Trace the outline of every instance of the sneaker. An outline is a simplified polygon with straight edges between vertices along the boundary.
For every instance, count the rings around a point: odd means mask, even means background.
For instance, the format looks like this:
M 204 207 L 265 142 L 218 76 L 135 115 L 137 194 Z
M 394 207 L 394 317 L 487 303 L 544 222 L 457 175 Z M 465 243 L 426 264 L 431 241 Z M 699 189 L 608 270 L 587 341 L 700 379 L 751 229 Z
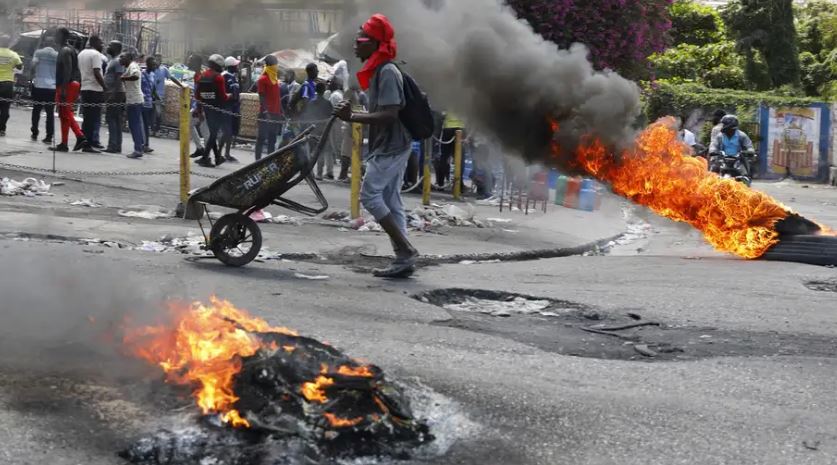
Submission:
M 85 153 L 96 154 L 102 153 L 100 151 L 96 149 L 92 146 L 88 144 L 85 144 L 82 148 L 81 152 Z
M 6 136 L 6 132 L 4 131 L 0 131 L 0 137 L 4 137 Z
M 81 150 L 87 143 L 86 139 L 82 138 L 78 139 L 77 139 L 76 143 L 73 149 L 74 152 L 77 151 Z
M 230 156 L 226 156 L 225 159 L 227 162 L 234 163 L 239 163 L 239 160 L 233 156 L 229 155 Z
M 226 162 L 226 159 L 222 158 L 216 158 L 215 161 L 215 167 L 217 167 L 221 165 Z
M 207 157 L 202 157 L 195 162 L 200 166 L 206 167 L 209 168 L 213 168 L 214 166 L 211 160 Z
M 121 154 L 121 150 L 120 150 L 108 148 L 102 151 L 105 153 L 112 154 Z
M 38 133 L 36 132 L 31 134 L 31 140 L 34 141 L 32 142 L 37 141 L 38 137 Z
M 144 156 L 142 152 L 138 152 L 136 151 L 132 153 L 128 155 L 127 154 L 127 158 L 132 159 L 139 159 L 143 157 Z
M 373 270 L 373 275 L 376 277 L 390 279 L 406 279 L 413 275 L 415 271 L 415 264 L 406 262 L 400 263 L 396 260 L 388 267 L 384 269 L 379 269 Z
M 69 149 L 67 144 L 62 144 L 64 143 L 52 147 L 53 152 L 54 151 L 59 152 L 69 152 Z
M 324 177 L 327 180 L 334 181 L 335 179 L 334 175 L 330 174 L 329 174 Z
M 98 143 L 94 143 L 96 144 L 92 144 L 92 147 L 98 150 L 104 150 L 105 148 L 102 144 Z
M 148 147 L 144 147 L 143 149 L 143 153 L 149 154 L 154 152 L 154 150 L 152 148 Z
M 53 137 L 51 136 L 47 136 L 41 141 L 45 144 L 52 144 L 53 142 Z
M 190 158 L 199 158 L 204 157 L 205 153 L 204 149 L 198 148 L 190 156 Z

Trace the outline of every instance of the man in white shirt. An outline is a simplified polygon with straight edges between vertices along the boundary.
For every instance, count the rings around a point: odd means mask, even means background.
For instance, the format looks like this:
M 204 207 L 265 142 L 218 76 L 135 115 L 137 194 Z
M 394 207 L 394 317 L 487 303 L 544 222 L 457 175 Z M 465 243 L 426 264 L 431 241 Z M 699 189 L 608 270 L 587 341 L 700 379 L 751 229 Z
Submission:
M 102 56 L 103 42 L 98 35 L 93 35 L 89 38 L 87 48 L 79 54 L 78 61 L 81 78 L 81 93 L 82 101 L 85 105 L 82 109 L 83 120 L 82 131 L 87 139 L 94 148 L 101 149 L 105 148 L 99 142 L 99 129 L 101 122 L 105 85 L 102 68 L 103 64 Z
M 124 85 L 129 129 L 131 133 L 134 144 L 133 152 L 127 156 L 133 159 L 142 158 L 144 153 L 145 141 L 145 129 L 142 117 L 143 107 L 145 99 L 141 87 L 141 71 L 139 65 L 135 62 L 133 54 L 125 52 L 120 57 L 120 64 L 126 69 L 120 78 Z

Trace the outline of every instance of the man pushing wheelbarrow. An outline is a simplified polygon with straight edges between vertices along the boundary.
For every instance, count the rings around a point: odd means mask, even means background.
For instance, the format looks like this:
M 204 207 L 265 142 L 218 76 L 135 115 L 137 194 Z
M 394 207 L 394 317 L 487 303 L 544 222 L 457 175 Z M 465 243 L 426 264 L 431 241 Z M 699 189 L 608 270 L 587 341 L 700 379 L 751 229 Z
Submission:
M 329 207 L 311 173 L 322 153 L 335 118 L 354 123 L 368 124 L 370 128 L 370 143 L 366 174 L 362 184 L 361 201 L 390 237 L 396 257 L 389 267 L 374 271 L 375 276 L 386 278 L 406 278 L 414 273 L 418 252 L 407 239 L 406 219 L 401 196 L 401 185 L 414 139 L 424 139 L 432 136 L 434 124 L 429 103 L 413 79 L 391 62 L 396 56 L 394 30 L 385 16 L 376 14 L 366 23 L 358 34 L 355 48 L 357 55 L 366 63 L 358 75 L 359 84 L 369 92 L 369 113 L 354 113 L 349 102 L 338 104 L 318 141 L 312 158 L 304 148 L 317 137 L 312 135 L 313 126 L 272 154 L 193 193 L 189 201 L 191 211 L 198 205 L 215 205 L 236 209 L 237 213 L 225 215 L 213 224 L 207 242 L 209 248 L 220 261 L 231 266 L 244 266 L 257 257 L 261 247 L 261 232 L 257 225 L 249 215 L 272 204 L 310 215 L 320 214 Z M 308 207 L 282 197 L 288 190 L 305 180 L 317 197 L 321 207 Z
M 357 35 L 354 49 L 357 57 L 363 61 L 364 65 L 357 75 L 361 87 L 367 91 L 369 100 L 368 113 L 353 112 L 351 104 L 345 101 L 335 108 L 334 115 L 347 122 L 366 124 L 370 126 L 366 174 L 362 182 L 361 203 L 375 218 L 390 237 L 396 258 L 388 268 L 374 271 L 375 276 L 385 278 L 406 278 L 415 271 L 416 260 L 419 254 L 407 238 L 407 225 L 401 194 L 401 188 L 407 164 L 412 152 L 412 141 L 425 139 L 433 133 L 433 121 L 430 106 L 413 79 L 392 62 L 396 58 L 397 48 L 394 29 L 386 16 L 376 13 L 363 25 Z

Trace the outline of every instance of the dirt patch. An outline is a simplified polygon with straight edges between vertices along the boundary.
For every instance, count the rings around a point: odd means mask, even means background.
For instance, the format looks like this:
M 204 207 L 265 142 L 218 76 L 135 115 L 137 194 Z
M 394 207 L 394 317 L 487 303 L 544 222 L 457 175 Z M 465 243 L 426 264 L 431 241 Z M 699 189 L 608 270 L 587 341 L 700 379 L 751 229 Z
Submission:
M 547 298 L 485 290 L 444 289 L 415 295 L 414 299 L 442 307 L 451 315 L 450 319 L 434 321 L 434 325 L 487 334 L 536 347 L 542 350 L 565 355 L 591 358 L 646 361 L 683 361 L 726 356 L 804 356 L 837 357 L 837 344 L 834 338 L 801 334 L 723 330 L 717 328 L 680 325 L 672 322 L 652 321 L 633 311 L 617 312 L 605 312 L 583 304 Z M 481 311 L 477 306 L 481 304 L 486 305 Z

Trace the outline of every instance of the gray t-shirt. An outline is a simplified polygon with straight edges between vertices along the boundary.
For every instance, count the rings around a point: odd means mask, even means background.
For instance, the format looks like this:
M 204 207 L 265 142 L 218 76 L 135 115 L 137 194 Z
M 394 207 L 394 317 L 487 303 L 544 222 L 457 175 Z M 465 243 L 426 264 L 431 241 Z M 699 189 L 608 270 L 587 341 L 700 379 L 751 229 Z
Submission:
M 124 84 L 120 78 L 125 71 L 125 67 L 120 63 L 118 57 L 117 58 L 113 58 L 109 61 L 105 72 L 104 79 L 108 92 L 121 93 L 125 92 Z
M 394 64 L 388 63 L 374 75 L 370 82 L 368 93 L 369 104 L 368 109 L 370 113 L 376 112 L 387 106 L 397 106 L 403 109 L 406 104 L 403 81 L 403 76 L 399 70 Z M 408 131 L 399 119 L 389 125 L 370 125 L 369 156 L 389 156 L 402 154 L 411 149 L 412 141 Z

